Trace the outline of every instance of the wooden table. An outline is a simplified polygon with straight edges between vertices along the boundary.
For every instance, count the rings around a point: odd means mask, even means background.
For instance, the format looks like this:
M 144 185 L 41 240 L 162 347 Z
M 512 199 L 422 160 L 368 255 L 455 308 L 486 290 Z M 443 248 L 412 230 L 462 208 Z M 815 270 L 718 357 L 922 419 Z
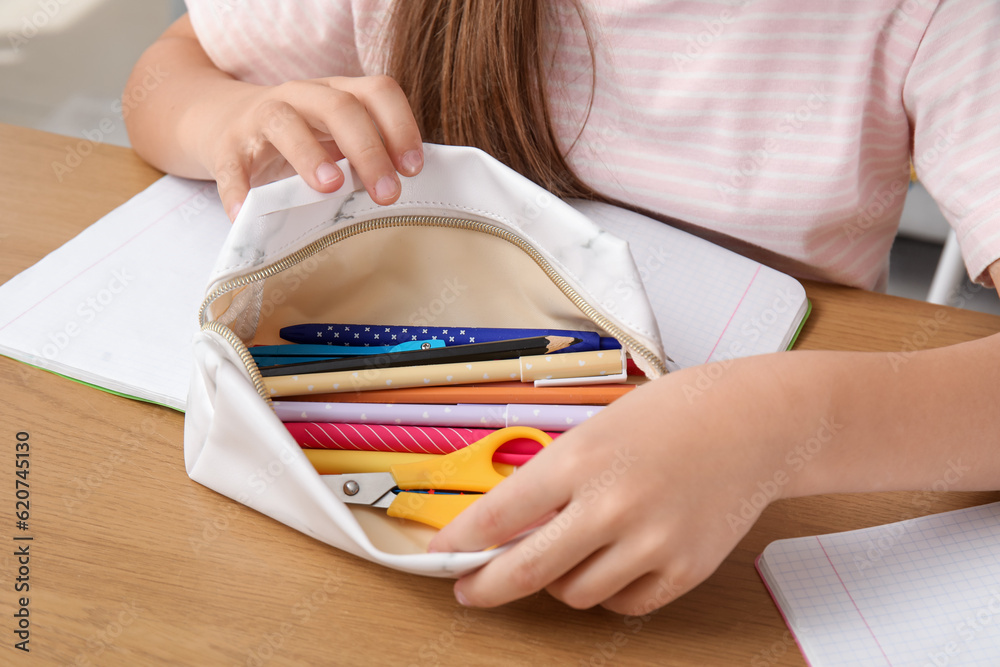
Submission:
M 776 502 L 712 577 L 695 590 L 647 619 L 628 619 L 603 610 L 573 611 L 543 593 L 496 610 L 465 610 L 453 600 L 450 582 L 391 571 L 335 550 L 188 480 L 182 461 L 182 415 L 168 409 L 120 398 L 0 357 L 0 544 L 0 663 L 46 665 L 541 664 L 803 665 L 803 661 L 753 567 L 753 559 L 774 539 L 859 528 L 1000 499 L 1000 493 L 900 493 L 818 497 Z M 24 270 L 160 176 L 128 150 L 0 125 L 0 283 Z M 1000 332 L 998 317 L 810 282 L 806 286 L 815 309 L 797 344 L 800 349 L 892 350 L 945 345 Z M 31 434 L 30 656 L 14 649 L 16 560 L 14 553 L 15 438 L 18 431 Z M 938 321 L 938 329 L 925 341 L 921 320 Z M 52 164 L 74 165 L 67 173 Z

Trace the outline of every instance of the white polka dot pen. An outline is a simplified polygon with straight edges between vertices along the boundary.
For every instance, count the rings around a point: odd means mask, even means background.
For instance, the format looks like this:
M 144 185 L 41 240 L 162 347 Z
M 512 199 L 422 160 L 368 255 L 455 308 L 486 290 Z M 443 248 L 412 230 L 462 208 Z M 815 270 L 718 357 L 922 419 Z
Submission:
M 625 351 L 620 349 L 520 357 L 515 359 L 348 371 L 265 377 L 264 381 L 270 395 L 276 397 L 322 393 L 337 393 L 383 389 L 456 385 L 517 380 L 524 382 L 554 378 L 576 378 L 619 374 L 625 371 Z

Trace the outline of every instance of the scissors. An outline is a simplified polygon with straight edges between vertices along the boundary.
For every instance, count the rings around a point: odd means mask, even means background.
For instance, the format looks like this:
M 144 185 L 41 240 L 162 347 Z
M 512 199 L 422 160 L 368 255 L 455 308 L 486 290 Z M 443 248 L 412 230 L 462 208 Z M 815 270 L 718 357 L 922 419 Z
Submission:
M 423 460 L 390 466 L 390 472 L 320 475 L 323 480 L 343 502 L 387 509 L 388 516 L 416 521 L 441 529 L 476 500 L 507 477 L 494 469 L 492 458 L 495 451 L 505 443 L 515 439 L 528 438 L 546 447 L 553 439 L 544 432 L 530 427 L 518 426 L 499 429 L 484 438 L 446 455 L 429 457 Z

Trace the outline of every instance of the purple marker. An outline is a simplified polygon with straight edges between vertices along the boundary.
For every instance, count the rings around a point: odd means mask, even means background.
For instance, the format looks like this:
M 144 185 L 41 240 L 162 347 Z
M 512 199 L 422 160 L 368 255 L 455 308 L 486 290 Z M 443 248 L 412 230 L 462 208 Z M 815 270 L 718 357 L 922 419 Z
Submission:
M 479 428 L 502 428 L 508 426 L 529 426 L 548 431 L 563 432 L 584 421 L 601 410 L 603 406 L 511 404 L 462 404 L 456 405 L 422 404 L 336 403 L 274 401 L 273 406 L 278 417 L 284 422 L 322 422 Z
M 506 406 L 506 426 L 529 426 L 546 431 L 563 432 L 585 421 L 602 410 L 604 406 L 572 405 L 549 405 L 511 404 Z

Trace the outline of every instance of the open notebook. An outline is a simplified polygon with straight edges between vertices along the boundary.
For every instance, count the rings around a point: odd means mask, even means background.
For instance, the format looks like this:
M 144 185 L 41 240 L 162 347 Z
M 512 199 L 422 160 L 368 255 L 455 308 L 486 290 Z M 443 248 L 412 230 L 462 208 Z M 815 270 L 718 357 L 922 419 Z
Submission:
M 213 185 L 166 176 L 0 288 L 0 354 L 121 394 L 183 410 L 192 363 L 189 344 L 197 326 L 197 314 L 211 270 L 230 226 Z M 665 225 L 652 238 L 638 233 L 638 215 L 618 209 L 620 214 L 593 216 L 596 222 L 629 242 L 658 321 L 665 350 L 681 367 L 709 361 L 783 350 L 789 347 L 809 311 L 804 288 L 793 278 Z
M 850 532 L 777 541 L 767 546 L 756 565 L 808 662 L 814 667 L 841 665 L 930 666 L 1000 665 L 1000 502 Z

